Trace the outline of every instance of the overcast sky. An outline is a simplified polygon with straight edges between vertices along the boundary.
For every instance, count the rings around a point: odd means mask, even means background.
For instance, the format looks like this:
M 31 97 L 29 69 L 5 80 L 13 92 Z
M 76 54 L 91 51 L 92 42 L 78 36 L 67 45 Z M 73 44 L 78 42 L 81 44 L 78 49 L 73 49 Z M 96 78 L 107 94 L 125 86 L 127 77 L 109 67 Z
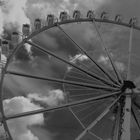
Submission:
M 37 18 L 41 18 L 43 24 L 45 24 L 47 14 L 55 14 L 58 18 L 60 11 L 66 10 L 71 17 L 74 9 L 77 9 L 81 11 L 83 17 L 85 17 L 88 10 L 94 10 L 97 18 L 100 17 L 101 12 L 105 10 L 109 13 L 109 18 L 113 20 L 116 14 L 122 14 L 124 22 L 128 23 L 130 18 L 135 16 L 140 18 L 139 12 L 140 0 L 6 0 L 1 2 L 0 13 L 0 36 L 9 40 L 13 31 L 21 32 L 22 28 L 22 24 L 30 24 L 33 31 L 34 20 Z M 70 97 L 69 100 L 70 102 L 92 97 L 102 94 L 106 94 L 111 93 L 101 90 L 93 90 L 80 87 L 59 84 L 46 81 L 36 80 L 15 76 L 7 75 L 4 80 L 3 88 L 4 106 L 5 114 L 12 114 L 19 113 L 62 104 L 66 102 L 66 93 L 69 93 Z M 72 140 L 81 133 L 83 129 L 79 123 L 68 109 L 37 115 L 24 118 L 8 121 L 9 128 L 14 140 Z M 83 82 L 100 85 L 105 85 L 105 84 L 82 73 L 55 58 L 45 54 L 34 48 L 26 44 L 25 45 L 26 49 L 22 48 L 16 55 L 14 59 L 9 66 L 8 69 L 29 74 L 45 77 L 49 77 Z M 32 41 L 44 48 L 52 52 L 66 60 L 76 64 L 76 65 L 85 69 L 81 64 L 81 63 L 90 68 L 90 71 L 109 81 L 109 80 L 99 69 L 70 42 L 58 28 L 54 28 L 47 31 L 45 31 L 32 38 Z M 106 46 L 108 48 L 111 55 L 118 70 L 123 78 L 126 78 L 126 72 L 128 68 L 128 52 L 130 29 L 125 27 L 104 23 L 97 23 L 97 26 L 100 31 Z M 107 55 L 105 54 L 96 31 L 94 25 L 90 23 L 76 23 L 62 26 L 69 35 L 101 65 L 111 74 L 113 78 L 116 78 Z M 72 109 L 76 115 L 86 127 L 111 103 L 113 99 L 110 99 L 96 102 L 73 108 Z M 133 32 L 133 42 L 131 66 L 131 80 L 135 81 L 138 87 L 140 83 L 139 71 L 140 67 L 139 59 L 140 61 L 139 50 L 140 52 L 139 43 L 140 32 L 135 30 Z M 114 121 L 113 109 L 111 112 L 102 119 L 100 123 L 98 123 L 92 131 L 98 136 L 105 140 L 110 140 L 113 134 L 112 133 Z M 132 140 L 140 138 L 140 134 L 138 132 L 136 125 L 132 117 L 131 133 L 132 131 Z M 88 135 L 87 135 L 81 140 L 98 140 L 98 138 Z

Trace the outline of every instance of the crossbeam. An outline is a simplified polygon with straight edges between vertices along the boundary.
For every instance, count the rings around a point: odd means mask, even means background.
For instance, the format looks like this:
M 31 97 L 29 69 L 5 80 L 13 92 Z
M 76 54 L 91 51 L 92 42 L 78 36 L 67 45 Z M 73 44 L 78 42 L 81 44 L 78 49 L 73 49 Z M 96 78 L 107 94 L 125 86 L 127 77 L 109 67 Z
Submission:
M 45 49 L 34 43 L 30 41 L 27 41 L 25 42 L 33 46 L 41 51 L 54 57 L 58 59 L 59 60 L 60 60 L 65 63 L 75 68 L 80 71 L 93 78 L 95 78 L 95 79 L 100 81 L 106 84 L 112 86 L 116 86 L 114 85 L 110 82 L 107 80 L 103 78 L 98 75 L 91 73 L 83 69 L 68 61 L 64 59 L 49 51 Z
M 109 59 L 113 69 L 119 82 L 122 84 L 123 83 L 122 76 L 121 78 L 120 74 L 117 69 L 111 56 L 110 53 L 107 48 L 101 35 L 99 29 L 98 29 L 94 19 L 93 18 L 93 23 L 97 33 L 100 39 L 101 43 L 101 44 Z
M 134 111 L 133 106 L 132 109 L 132 114 L 138 127 L 140 133 L 140 125 L 138 121 L 137 117 Z
M 109 73 L 101 66 L 95 61 L 93 59 L 85 50 L 81 47 L 72 39 L 68 33 L 66 33 L 66 32 L 58 23 L 57 26 L 64 34 L 76 47 L 90 59 L 102 72 L 114 83 L 117 84 L 117 81 L 113 79 Z
M 50 112 L 50 111 L 54 111 L 67 108 L 69 107 L 73 107 L 76 106 L 81 105 L 95 101 L 101 100 L 107 98 L 113 97 L 114 96 L 122 94 L 119 92 L 115 92 L 110 94 L 105 95 L 101 95 L 96 97 L 91 98 L 82 100 L 81 101 L 77 101 L 73 102 L 58 106 L 45 108 L 32 111 L 22 113 L 11 115 L 9 115 L 5 116 L 5 120 L 8 120 L 17 118 L 29 116 L 34 115 L 41 113 Z
M 6 73 L 9 74 L 13 75 L 18 76 L 29 78 L 41 80 L 49 81 L 53 82 L 62 83 L 68 84 L 76 86 L 85 87 L 95 89 L 101 89 L 109 91 L 115 90 L 114 91 L 120 90 L 119 89 L 111 87 L 106 86 L 102 86 L 93 84 L 89 84 L 81 82 L 77 82 L 73 81 L 64 80 L 53 78 L 46 78 L 33 75 L 29 74 L 31 75 L 27 74 L 21 73 L 8 70 Z
M 88 131 L 90 131 L 102 118 L 109 112 L 111 108 L 115 105 L 122 95 L 121 95 L 114 101 L 112 101 L 114 102 L 110 104 L 104 111 L 104 112 L 99 115 L 87 128 L 74 140 L 80 140 L 84 137 L 87 132 L 88 134 Z

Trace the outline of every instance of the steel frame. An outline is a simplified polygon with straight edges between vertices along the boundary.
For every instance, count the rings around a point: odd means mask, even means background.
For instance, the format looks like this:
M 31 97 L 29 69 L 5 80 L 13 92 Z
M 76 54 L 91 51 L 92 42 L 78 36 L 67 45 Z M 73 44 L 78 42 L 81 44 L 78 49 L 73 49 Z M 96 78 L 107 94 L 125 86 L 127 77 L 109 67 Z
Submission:
M 7 124 L 7 120 L 13 119 L 25 116 L 32 115 L 39 113 L 43 113 L 49 111 L 56 110 L 64 108 L 70 108 L 77 105 L 102 99 L 107 98 L 121 94 L 102 114 L 87 128 L 82 132 L 76 140 L 80 140 L 80 138 L 84 133 L 88 131 L 99 121 L 103 118 L 105 114 L 109 112 L 110 108 L 117 102 L 118 102 L 120 98 L 122 95 L 121 90 L 122 82 L 123 82 L 114 64 L 110 55 L 104 44 L 103 40 L 98 29 L 97 28 L 96 29 L 99 36 L 102 44 L 108 56 L 116 74 L 118 81 L 116 81 L 98 64 L 83 50 L 82 50 L 76 42 L 60 27 L 60 25 L 79 22 L 89 22 L 94 23 L 96 28 L 95 22 L 100 22 L 116 24 L 122 26 L 128 27 L 132 29 L 131 25 L 126 23 L 113 21 L 111 20 L 106 20 L 94 18 L 94 19 L 85 18 L 81 18 L 77 20 L 72 19 L 61 22 L 57 22 L 55 23 L 51 26 L 45 26 L 43 27 L 39 30 L 34 32 L 26 38 L 24 38 L 22 42 L 18 44 L 18 45 L 13 51 L 13 52 L 8 58 L 7 62 L 5 66 L 2 70 L 2 74 L 0 84 L 0 97 L 1 101 L 0 104 L 0 108 L 2 115 L 2 119 L 4 126 L 5 130 L 8 132 L 9 138 L 11 140 L 12 140 L 12 137 L 9 131 Z M 81 86 L 81 83 L 73 83 L 70 81 L 63 80 L 63 81 L 57 79 L 53 79 L 31 76 L 32 75 L 23 74 L 16 72 L 7 71 L 9 64 L 14 56 L 18 51 L 25 43 L 27 43 L 35 47 L 44 52 L 53 56 L 67 64 L 68 64 L 77 69 L 88 75 L 97 79 L 103 82 L 109 86 L 113 86 L 111 82 L 114 82 L 114 88 L 115 90 L 117 89 L 119 91 L 107 95 L 99 96 L 95 98 L 88 99 L 81 101 L 73 103 L 68 103 L 64 105 L 52 108 L 41 109 L 39 110 L 27 112 L 19 114 L 12 115 L 6 116 L 5 115 L 3 108 L 3 102 L 2 104 L 3 98 L 3 94 L 2 90 L 4 78 L 6 74 L 10 74 L 32 78 L 44 80 L 48 80 L 58 82 L 70 84 L 74 84 L 80 86 Z M 109 77 L 111 81 L 109 82 L 104 79 L 103 79 L 97 75 L 93 75 L 93 73 L 90 73 L 65 60 L 46 50 L 35 44 L 30 41 L 29 40 L 33 38 L 35 36 L 42 32 L 50 29 L 56 27 L 58 27 L 76 46 L 94 62 L 101 71 Z M 130 106 L 128 107 L 130 110 L 131 105 L 128 105 L 129 100 L 130 102 L 132 97 L 129 97 L 123 93 L 123 94 L 126 98 L 125 105 L 124 109 L 128 106 L 126 105 Z M 84 84 L 82 82 L 82 86 L 90 87 L 91 88 L 95 88 L 96 86 Z M 133 29 L 140 30 L 140 27 L 137 26 L 133 26 Z M 115 86 L 119 81 L 120 83 L 120 78 L 121 80 L 121 84 L 116 87 Z M 132 109 L 132 113 L 134 116 L 135 120 L 137 120 L 135 116 L 134 112 Z M 130 40 L 130 47 L 129 51 L 131 48 L 132 40 Z M 131 58 L 129 54 L 129 63 L 131 62 Z M 128 74 L 129 75 L 130 69 L 130 65 L 129 67 Z M 103 87 L 103 89 L 108 89 L 108 87 Z M 140 107 L 135 103 L 135 104 L 140 110 Z M 126 140 L 126 136 L 125 134 L 124 139 Z M 98 89 L 101 86 L 97 86 Z M 126 127 L 124 128 L 128 130 L 127 132 L 129 131 Z M 130 39 L 132 39 L 133 38 L 131 36 Z M 125 113 L 124 117 L 125 115 L 126 117 L 126 111 Z M 130 119 L 130 115 L 129 113 L 129 117 Z M 131 52 L 130 50 L 130 54 L 131 54 Z M 131 77 L 130 76 L 126 76 L 129 77 Z

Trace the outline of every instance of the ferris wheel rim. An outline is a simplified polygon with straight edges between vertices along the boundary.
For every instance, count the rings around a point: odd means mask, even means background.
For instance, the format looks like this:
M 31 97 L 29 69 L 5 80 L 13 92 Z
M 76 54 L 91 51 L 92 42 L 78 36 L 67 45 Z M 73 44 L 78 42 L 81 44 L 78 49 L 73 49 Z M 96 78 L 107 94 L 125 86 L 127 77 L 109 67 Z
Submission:
M 72 23 L 83 22 L 81 23 L 86 22 L 93 22 L 93 19 L 83 18 L 79 18 L 81 19 L 75 20 L 71 19 L 66 21 L 61 22 L 57 22 L 55 23 L 51 26 L 45 26 L 40 29 L 37 31 L 32 32 L 28 37 L 23 40 L 22 41 L 22 42 L 18 44 L 16 48 L 14 49 L 12 53 L 9 57 L 3 70 L 1 78 L 0 86 L 0 90 L 1 106 L 0 108 L 2 113 L 4 125 L 5 130 L 7 131 L 10 138 L 12 139 L 12 137 L 10 131 L 8 127 L 7 121 L 5 119 L 5 115 L 3 105 L 3 94 L 2 90 L 4 78 L 8 67 L 9 65 L 9 64 L 13 58 L 13 57 L 20 48 L 31 39 L 35 36 L 39 34 L 52 28 L 57 27 L 58 23 L 59 25 L 63 25 Z M 118 22 L 111 20 L 109 20 L 94 18 L 94 21 L 97 22 L 105 23 L 114 24 L 127 27 L 130 28 L 132 27 L 132 25 L 128 24 L 129 23 Z M 140 30 L 140 27 L 138 26 L 133 26 L 133 28 L 133 29 Z

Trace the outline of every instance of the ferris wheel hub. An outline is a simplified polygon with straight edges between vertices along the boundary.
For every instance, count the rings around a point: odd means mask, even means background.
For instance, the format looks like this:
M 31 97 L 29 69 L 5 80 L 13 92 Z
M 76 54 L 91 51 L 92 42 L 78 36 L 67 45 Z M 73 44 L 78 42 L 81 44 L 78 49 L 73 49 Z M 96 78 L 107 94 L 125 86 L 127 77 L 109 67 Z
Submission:
M 124 80 L 122 88 L 121 87 L 122 92 L 126 91 L 127 90 L 131 90 L 136 88 L 135 84 L 131 81 L 129 80 Z

